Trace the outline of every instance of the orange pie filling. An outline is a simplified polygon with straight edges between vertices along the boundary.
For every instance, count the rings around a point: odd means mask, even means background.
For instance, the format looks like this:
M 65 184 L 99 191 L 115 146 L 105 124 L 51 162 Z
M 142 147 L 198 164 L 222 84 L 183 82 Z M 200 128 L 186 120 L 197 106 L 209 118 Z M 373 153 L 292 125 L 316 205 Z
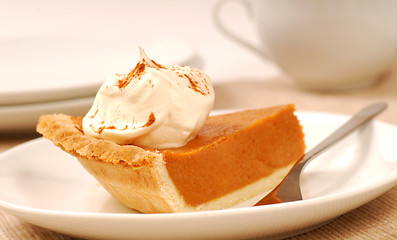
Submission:
M 255 182 L 272 174 L 278 169 L 295 164 L 305 152 L 302 129 L 293 113 L 294 109 L 291 105 L 282 109 L 274 108 L 246 111 L 242 114 L 232 114 L 213 116 L 208 119 L 197 137 L 184 146 L 172 149 L 158 150 L 164 157 L 169 175 L 179 192 L 183 197 L 186 203 L 192 206 L 196 206 L 221 197 Z M 259 120 L 258 116 L 267 116 Z

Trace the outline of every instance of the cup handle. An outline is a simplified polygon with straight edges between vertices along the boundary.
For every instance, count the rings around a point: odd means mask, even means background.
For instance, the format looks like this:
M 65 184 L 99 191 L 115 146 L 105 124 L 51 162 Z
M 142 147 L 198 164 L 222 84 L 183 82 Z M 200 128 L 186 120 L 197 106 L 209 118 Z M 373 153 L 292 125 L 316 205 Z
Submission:
M 220 13 L 225 4 L 232 2 L 236 2 L 241 4 L 246 10 L 248 13 L 252 15 L 252 9 L 249 2 L 245 0 L 221 0 L 216 3 L 214 7 L 213 14 L 213 19 L 216 26 L 223 34 L 255 53 L 268 60 L 271 61 L 271 58 L 266 54 L 258 47 L 232 32 L 224 26 L 220 18 Z

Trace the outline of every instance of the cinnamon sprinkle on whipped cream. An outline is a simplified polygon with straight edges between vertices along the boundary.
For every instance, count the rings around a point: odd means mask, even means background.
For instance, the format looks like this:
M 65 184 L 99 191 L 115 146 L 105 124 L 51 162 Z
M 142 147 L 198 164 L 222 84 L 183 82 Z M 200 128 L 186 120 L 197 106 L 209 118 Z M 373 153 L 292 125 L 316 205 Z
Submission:
M 140 60 L 128 74 L 112 74 L 99 89 L 92 107 L 83 119 L 83 130 L 85 134 L 112 141 L 118 144 L 132 144 L 143 147 L 160 149 L 183 146 L 197 135 L 212 108 L 214 100 L 214 92 L 210 80 L 207 75 L 192 67 L 175 65 L 169 66 L 159 64 L 149 58 L 140 47 Z

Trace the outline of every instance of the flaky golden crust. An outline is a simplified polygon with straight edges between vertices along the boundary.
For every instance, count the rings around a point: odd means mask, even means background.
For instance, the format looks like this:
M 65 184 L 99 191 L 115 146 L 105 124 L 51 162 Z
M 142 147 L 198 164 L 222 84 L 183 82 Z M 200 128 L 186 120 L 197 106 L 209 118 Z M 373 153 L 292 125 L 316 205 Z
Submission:
M 46 138 L 52 140 L 54 144 L 60 147 L 65 151 L 77 157 L 81 157 L 119 164 L 131 165 L 137 167 L 144 166 L 152 163 L 151 158 L 156 157 L 154 153 L 145 150 L 139 147 L 130 145 L 119 145 L 110 141 L 98 139 L 84 134 L 71 116 L 60 114 L 53 114 L 49 115 L 44 115 L 40 117 L 36 130 Z
M 76 157 L 89 173 L 94 176 L 103 187 L 117 199 L 128 207 L 147 213 L 162 212 L 171 212 L 180 211 L 175 208 L 175 201 L 180 202 L 181 201 L 170 182 L 166 172 L 162 155 L 142 149 L 138 147 L 129 145 L 118 145 L 112 142 L 105 140 L 101 140 L 84 134 L 75 123 L 73 117 L 61 114 L 53 114 L 40 117 L 37 127 L 37 131 L 68 153 Z

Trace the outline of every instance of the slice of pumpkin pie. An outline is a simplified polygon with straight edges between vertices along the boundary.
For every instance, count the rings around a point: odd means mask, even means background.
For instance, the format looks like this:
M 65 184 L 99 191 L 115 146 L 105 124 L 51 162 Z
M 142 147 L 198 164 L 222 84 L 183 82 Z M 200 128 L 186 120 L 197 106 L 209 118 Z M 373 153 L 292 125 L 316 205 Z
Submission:
M 293 105 L 286 105 L 238 112 L 208 117 L 198 135 L 182 147 L 161 149 L 151 149 L 130 145 L 120 145 L 108 140 L 99 139 L 85 134 L 81 129 L 81 119 L 59 114 L 41 116 L 37 129 L 45 137 L 52 140 L 54 144 L 76 157 L 81 163 L 98 181 L 103 187 L 117 199 L 128 207 L 147 213 L 183 212 L 188 211 L 223 209 L 231 207 L 263 192 L 270 191 L 280 183 L 304 153 L 305 145 L 303 139 L 302 129 L 295 115 Z

